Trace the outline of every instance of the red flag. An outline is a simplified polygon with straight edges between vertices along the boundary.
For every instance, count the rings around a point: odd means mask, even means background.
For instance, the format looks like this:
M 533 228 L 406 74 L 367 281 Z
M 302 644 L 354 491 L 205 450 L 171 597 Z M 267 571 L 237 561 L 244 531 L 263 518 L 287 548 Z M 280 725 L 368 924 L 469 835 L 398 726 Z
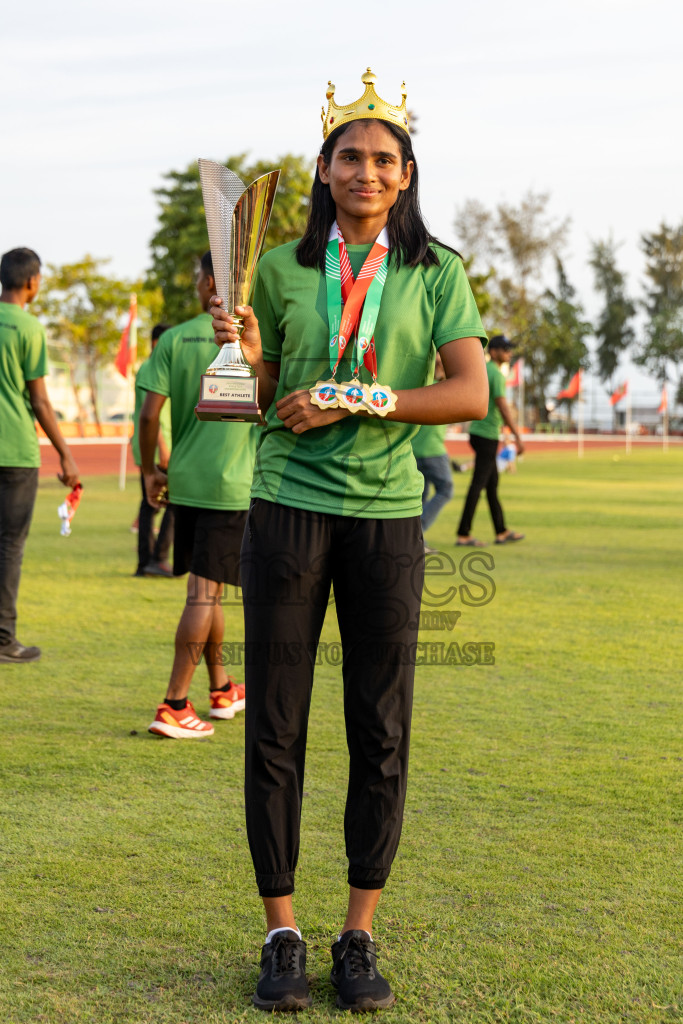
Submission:
M 668 397 L 666 388 L 665 384 L 662 389 L 661 400 L 658 410 L 658 414 L 662 414 L 666 412 L 668 408 Z
M 506 380 L 506 387 L 519 387 L 521 383 L 521 371 L 523 363 L 523 359 L 518 359 L 511 373 Z
M 118 353 L 115 362 L 116 367 L 123 377 L 127 377 L 128 369 L 134 362 L 136 358 L 137 342 L 137 298 L 135 293 L 131 294 L 128 322 L 122 334 Z
M 624 380 L 624 382 L 620 388 L 617 388 L 610 398 L 610 404 L 614 406 L 625 397 L 628 391 L 628 382 Z
M 58 514 L 62 522 L 61 528 L 60 532 L 62 536 L 70 536 L 71 532 L 70 524 L 81 499 L 83 487 L 79 480 L 74 487 L 63 503 L 58 509 Z
M 557 399 L 573 399 L 580 393 L 581 387 L 581 380 L 582 372 L 580 369 L 572 378 L 566 388 L 557 394 Z

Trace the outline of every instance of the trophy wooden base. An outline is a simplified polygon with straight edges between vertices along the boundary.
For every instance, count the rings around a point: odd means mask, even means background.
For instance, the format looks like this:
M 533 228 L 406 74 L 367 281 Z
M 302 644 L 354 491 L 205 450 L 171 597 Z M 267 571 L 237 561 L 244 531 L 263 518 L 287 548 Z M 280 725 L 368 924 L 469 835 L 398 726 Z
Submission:
M 258 382 L 256 377 L 230 376 L 215 374 L 206 374 L 201 377 L 200 396 L 195 412 L 198 419 L 204 421 L 263 422 L 263 417 L 258 404 Z

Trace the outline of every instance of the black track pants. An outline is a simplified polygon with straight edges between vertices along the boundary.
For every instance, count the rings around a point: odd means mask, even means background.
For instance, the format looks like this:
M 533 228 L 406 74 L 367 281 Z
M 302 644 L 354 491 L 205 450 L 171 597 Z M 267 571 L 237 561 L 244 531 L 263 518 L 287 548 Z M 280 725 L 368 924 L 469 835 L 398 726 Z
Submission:
M 344 710 L 350 762 L 345 821 L 349 884 L 368 890 L 384 886 L 400 839 L 406 789 L 416 641 L 424 570 L 423 541 L 419 518 L 371 520 L 307 511 L 256 499 L 250 508 L 242 549 L 241 570 L 245 613 L 246 681 L 245 799 L 248 837 L 260 895 L 268 898 L 293 893 L 298 851 L 308 718 L 317 645 L 333 584 L 343 653 Z
M 470 535 L 472 522 L 482 489 L 486 489 L 486 493 L 495 534 L 505 533 L 505 522 L 503 510 L 498 498 L 497 492 L 499 479 L 496 460 L 499 441 L 471 434 L 469 442 L 475 453 L 475 465 L 457 533 L 458 536 L 466 537 Z

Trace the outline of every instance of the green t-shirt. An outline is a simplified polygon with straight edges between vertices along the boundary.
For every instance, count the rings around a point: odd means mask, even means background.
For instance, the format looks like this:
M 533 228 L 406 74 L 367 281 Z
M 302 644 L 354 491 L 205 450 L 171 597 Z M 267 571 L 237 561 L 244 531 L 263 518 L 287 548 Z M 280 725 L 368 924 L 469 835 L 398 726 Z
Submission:
M 135 465 L 139 467 L 141 463 L 141 459 L 139 443 L 139 420 L 140 414 L 147 390 L 143 383 L 150 356 L 140 366 L 136 375 L 135 384 L 135 406 L 133 419 L 134 429 L 131 441 L 131 447 Z M 160 414 L 159 425 L 164 440 L 170 452 L 172 445 L 172 433 L 170 403 L 165 401 Z M 154 460 L 158 462 L 159 455 L 157 449 Z
M 199 396 L 200 378 L 217 354 L 210 314 L 203 314 L 162 334 L 145 368 L 141 384 L 145 389 L 170 398 L 173 446 L 168 471 L 169 496 L 172 503 L 203 508 L 231 510 L 242 510 L 248 507 L 258 428 L 254 424 L 199 421 L 194 412 Z
M 44 328 L 36 318 L 15 304 L 0 302 L 0 466 L 34 468 L 41 464 L 38 440 L 26 382 L 45 377 L 48 371 L 46 339 Z
M 418 433 L 412 438 L 412 446 L 415 457 L 420 458 L 435 457 L 447 454 L 446 450 L 445 441 L 446 434 L 448 430 L 448 424 L 442 425 L 422 425 L 419 429 Z
M 276 398 L 269 409 L 256 460 L 252 496 L 290 506 L 365 518 L 400 518 L 420 515 L 424 480 L 418 471 L 410 442 L 419 427 L 374 417 L 349 416 L 337 422 L 296 435 L 278 420 L 275 402 L 295 390 L 309 387 L 330 375 L 325 276 L 316 268 L 301 268 L 295 257 L 296 241 L 266 253 L 260 262 L 252 302 L 259 320 L 264 358 L 282 364 Z M 435 348 L 462 337 L 486 337 L 460 257 L 437 246 L 440 265 L 427 268 L 389 267 L 375 332 L 379 382 L 398 390 L 421 387 L 433 380 Z M 371 245 L 347 246 L 354 276 L 358 274 Z M 339 382 L 351 379 L 349 344 L 336 375 Z M 360 377 L 369 384 L 371 377 L 364 367 Z
M 472 422 L 470 426 L 470 434 L 497 440 L 503 423 L 503 417 L 496 403 L 497 398 L 504 397 L 506 392 L 505 379 L 497 364 L 491 359 L 487 364 L 487 373 L 489 385 L 489 405 L 486 417 L 482 420 Z

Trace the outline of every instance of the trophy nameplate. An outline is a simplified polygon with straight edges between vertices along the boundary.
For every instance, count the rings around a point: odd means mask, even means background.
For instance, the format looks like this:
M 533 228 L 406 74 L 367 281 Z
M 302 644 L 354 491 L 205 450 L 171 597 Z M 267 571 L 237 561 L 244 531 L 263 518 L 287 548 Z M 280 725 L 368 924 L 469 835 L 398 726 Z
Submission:
M 201 420 L 262 422 L 262 415 L 258 406 L 258 379 L 254 376 L 231 376 L 224 374 L 204 374 L 201 378 L 199 402 L 194 412 Z

